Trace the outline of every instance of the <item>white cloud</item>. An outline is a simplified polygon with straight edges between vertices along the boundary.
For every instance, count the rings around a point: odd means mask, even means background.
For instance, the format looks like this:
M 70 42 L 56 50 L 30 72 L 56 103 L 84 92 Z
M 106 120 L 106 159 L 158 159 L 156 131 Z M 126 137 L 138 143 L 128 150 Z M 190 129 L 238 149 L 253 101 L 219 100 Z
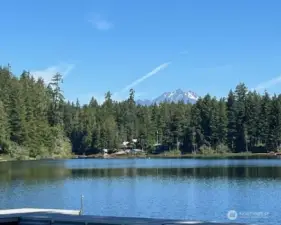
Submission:
M 97 29 L 100 30 L 108 30 L 112 28 L 113 28 L 113 23 L 112 23 L 106 19 L 103 18 L 99 15 L 94 15 L 96 16 L 92 16 L 94 17 L 88 21 Z
M 259 84 L 254 88 L 252 88 L 252 92 L 254 90 L 258 91 L 260 90 L 264 90 L 273 86 L 278 85 L 276 84 L 281 83 L 281 76 L 278 76 L 274 78 L 267 81 L 263 82 Z
M 36 70 L 29 72 L 36 78 L 41 78 L 47 83 L 49 83 L 54 75 L 57 73 L 60 73 L 63 77 L 64 78 L 72 71 L 75 66 L 74 64 L 59 64 L 61 65 L 53 66 L 40 70 Z

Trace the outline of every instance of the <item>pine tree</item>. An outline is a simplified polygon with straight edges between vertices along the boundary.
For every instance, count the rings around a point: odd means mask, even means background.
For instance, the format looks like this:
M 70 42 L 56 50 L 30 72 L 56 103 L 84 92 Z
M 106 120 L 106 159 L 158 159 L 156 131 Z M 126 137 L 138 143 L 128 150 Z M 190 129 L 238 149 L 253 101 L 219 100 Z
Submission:
M 249 144 L 248 148 L 250 149 L 256 146 L 258 142 L 258 138 L 257 133 L 258 135 L 258 129 L 257 131 L 259 121 L 260 107 L 260 101 L 261 103 L 259 96 L 256 92 L 250 92 L 247 94 L 246 101 L 246 126 L 248 137 L 248 144 Z
M 134 131 L 135 125 L 135 105 L 134 94 L 134 90 L 132 89 L 130 89 L 129 99 L 127 100 L 126 109 L 127 107 L 126 120 L 127 120 L 126 125 L 127 139 L 130 143 L 134 137 L 135 139 L 135 129 Z
M 158 110 L 158 106 L 155 104 L 151 107 L 150 116 L 151 114 L 150 121 L 149 138 L 149 142 L 152 144 L 158 144 L 159 140 L 159 136 L 158 121 L 159 114 Z
M 259 117 L 258 123 L 257 128 L 258 126 L 257 132 L 258 140 L 259 144 L 264 145 L 265 145 L 266 142 L 268 142 L 267 137 L 268 139 L 269 129 L 269 121 L 271 104 L 271 100 L 269 94 L 266 92 L 265 92 L 261 99 L 261 103 Z
M 63 111 L 62 113 L 64 98 L 60 84 L 63 83 L 62 76 L 60 73 L 56 73 L 53 77 L 49 85 L 49 92 L 52 99 L 52 102 L 50 106 L 50 121 L 51 125 L 55 126 L 58 125 L 62 125 L 63 121 Z
M 13 78 L 9 67 L 0 67 L 0 99 L 3 103 L 5 108 L 8 115 L 9 117 L 10 113 L 10 101 L 11 91 L 13 90 L 11 84 L 12 86 L 12 78 Z
M 0 99 L 0 147 L 3 153 L 8 151 L 8 143 L 10 136 L 9 125 L 8 116 L 5 110 L 5 108 L 3 103 Z
M 227 112 L 225 99 L 220 99 L 218 106 L 219 110 L 219 114 L 218 129 L 218 140 L 219 144 L 224 144 L 226 143 L 227 135 L 227 127 L 228 123 Z
M 234 108 L 236 117 L 236 123 L 235 152 L 239 152 L 248 151 L 248 133 L 246 125 L 246 104 L 247 90 L 246 86 L 242 83 L 238 85 L 237 86 L 235 92 L 236 103 Z
M 268 151 L 274 151 L 279 150 L 281 141 L 281 96 L 280 94 L 277 98 L 276 94 L 272 99 L 271 104 L 269 116 L 269 131 L 266 144 Z
M 10 97 L 10 109 L 11 107 L 10 116 L 10 128 L 11 134 L 10 136 L 12 141 L 20 145 L 23 145 L 27 139 L 27 135 L 26 116 L 25 107 L 24 102 L 22 98 L 22 89 L 20 83 L 15 79 L 13 79 L 12 88 L 13 88 Z
M 227 100 L 227 116 L 228 120 L 227 129 L 227 144 L 229 148 L 233 151 L 234 151 L 236 137 L 237 133 L 236 126 L 236 114 L 235 110 L 236 100 L 234 94 L 232 90 L 230 90 Z
M 201 111 L 202 99 L 199 98 L 195 105 L 192 107 L 191 114 L 191 127 L 189 133 L 191 134 L 192 146 L 192 150 L 193 152 L 197 152 L 198 150 L 204 143 L 203 131 L 201 125 L 202 124 Z
M 200 111 L 201 123 L 202 134 L 204 137 L 204 141 L 209 147 L 211 140 L 211 129 L 210 125 L 211 121 L 211 116 L 212 104 L 211 97 L 208 93 L 202 100 L 200 107 Z
M 211 101 L 211 106 L 210 111 L 211 109 L 210 116 L 210 144 L 212 147 L 212 148 L 216 149 L 218 144 L 220 143 L 220 133 L 221 131 L 219 126 L 220 124 L 220 112 L 219 103 L 214 97 Z

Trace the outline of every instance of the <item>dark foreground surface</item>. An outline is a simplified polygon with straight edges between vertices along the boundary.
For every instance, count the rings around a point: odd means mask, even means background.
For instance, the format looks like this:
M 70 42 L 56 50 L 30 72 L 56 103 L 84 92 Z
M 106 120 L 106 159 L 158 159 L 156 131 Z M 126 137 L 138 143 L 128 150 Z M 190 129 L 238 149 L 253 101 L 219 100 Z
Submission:
M 96 216 L 84 215 L 82 216 L 66 215 L 51 213 L 53 214 L 47 213 L 27 213 L 23 214 L 0 215 L 0 224 L 19 225 L 51 225 L 49 224 L 57 225 L 61 224 L 74 225 L 92 225 L 96 224 L 101 225 L 127 225 L 132 224 L 136 225 L 138 224 L 161 225 L 184 224 L 216 225 L 243 225 L 240 223 L 216 223 L 208 222 L 179 220 L 151 219 L 147 218 L 111 217 Z

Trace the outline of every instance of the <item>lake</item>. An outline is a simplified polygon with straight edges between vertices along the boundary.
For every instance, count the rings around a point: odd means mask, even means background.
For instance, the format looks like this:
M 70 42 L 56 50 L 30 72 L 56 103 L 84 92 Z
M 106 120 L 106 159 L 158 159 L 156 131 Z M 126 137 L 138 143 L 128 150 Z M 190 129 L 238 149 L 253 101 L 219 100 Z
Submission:
M 51 208 L 80 209 L 80 197 L 84 194 L 84 214 L 116 216 L 160 218 L 216 221 L 223 222 L 231 222 L 227 216 L 228 210 L 235 210 L 238 216 L 233 222 L 242 222 L 271 225 L 281 224 L 281 159 L 247 159 L 84 159 L 0 162 L 0 205 L 1 209 L 26 207 L 35 208 Z

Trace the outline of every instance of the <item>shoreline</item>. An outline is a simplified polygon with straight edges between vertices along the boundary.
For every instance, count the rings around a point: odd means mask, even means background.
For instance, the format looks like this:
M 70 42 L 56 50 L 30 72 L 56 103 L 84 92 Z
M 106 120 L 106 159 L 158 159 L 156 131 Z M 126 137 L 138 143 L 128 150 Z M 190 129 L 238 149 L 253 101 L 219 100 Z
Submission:
M 129 155 L 131 154 L 124 155 L 120 155 L 116 154 L 108 155 L 105 156 L 101 154 L 89 155 L 75 155 L 67 157 L 58 157 L 36 158 L 31 158 L 21 159 L 11 158 L 10 156 L 6 155 L 0 155 L 0 162 L 19 161 L 27 161 L 48 160 L 52 160 L 73 159 L 122 159 L 143 158 L 155 159 L 176 158 L 180 159 L 187 158 L 193 158 L 197 159 L 204 158 L 209 158 L 218 159 L 222 158 L 243 157 L 260 157 L 277 158 L 278 155 L 270 153 L 255 153 L 247 152 L 249 153 L 244 152 L 246 153 L 235 153 L 213 154 L 190 154 L 192 153 L 179 155 L 171 154 L 145 154 Z
M 116 159 L 145 158 L 218 158 L 239 157 L 276 157 L 276 155 L 268 153 L 250 153 L 252 152 L 246 153 L 234 153 L 214 154 L 187 154 L 178 155 L 168 154 L 149 154 L 129 155 L 130 154 L 125 155 L 121 155 L 115 154 L 104 156 L 100 154 L 94 155 L 82 156 L 84 155 L 78 155 L 74 156 L 74 159 L 80 159 L 101 158 Z

